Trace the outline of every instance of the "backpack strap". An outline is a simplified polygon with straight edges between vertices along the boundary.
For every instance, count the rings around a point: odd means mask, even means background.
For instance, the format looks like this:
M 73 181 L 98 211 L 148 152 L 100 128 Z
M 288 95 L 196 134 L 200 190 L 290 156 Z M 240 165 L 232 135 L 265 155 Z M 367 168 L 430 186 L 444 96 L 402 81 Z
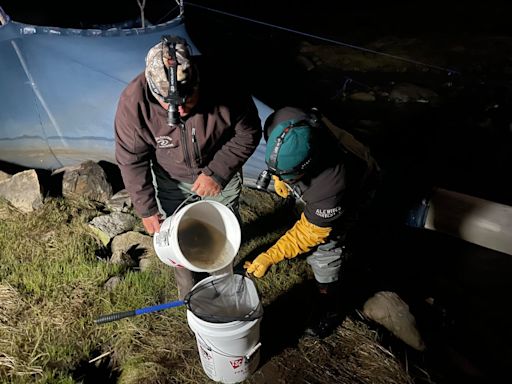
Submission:
M 356 139 L 352 134 L 341 128 L 335 125 L 323 115 L 320 119 L 322 122 L 337 139 L 340 144 L 348 151 L 365 162 L 369 164 L 372 158 L 370 154 L 369 148 Z
M 367 182 L 369 178 L 380 173 L 380 168 L 375 159 L 371 156 L 369 148 L 358 140 L 350 133 L 332 123 L 328 118 L 316 111 L 315 112 L 319 119 L 328 129 L 346 151 L 367 164 L 367 169 L 361 180 L 363 184 Z

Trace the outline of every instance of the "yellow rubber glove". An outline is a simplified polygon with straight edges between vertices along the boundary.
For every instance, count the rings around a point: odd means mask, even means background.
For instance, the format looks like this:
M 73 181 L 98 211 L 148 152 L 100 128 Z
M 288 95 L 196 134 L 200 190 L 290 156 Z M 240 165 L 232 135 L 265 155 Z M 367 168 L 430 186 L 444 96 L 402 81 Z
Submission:
M 277 194 L 283 198 L 287 198 L 289 194 L 289 190 L 286 184 L 275 175 L 271 175 L 274 181 L 274 187 Z
M 247 273 L 252 274 L 256 277 L 259 278 L 263 277 L 269 267 L 273 265 L 274 263 L 271 257 L 267 253 L 263 252 L 254 259 L 253 262 L 247 261 L 245 262 L 243 268 L 247 269 Z
M 320 227 L 313 224 L 308 221 L 303 213 L 300 218 L 291 229 L 286 232 L 274 245 L 265 252 L 256 257 L 252 263 L 248 261 L 244 263 L 244 268 L 247 269 L 247 273 L 252 273 L 255 277 L 259 278 L 263 277 L 269 267 L 281 261 L 286 258 L 289 259 L 293 258 L 300 254 L 307 252 L 314 247 L 324 242 L 329 235 L 332 229 L 331 227 Z

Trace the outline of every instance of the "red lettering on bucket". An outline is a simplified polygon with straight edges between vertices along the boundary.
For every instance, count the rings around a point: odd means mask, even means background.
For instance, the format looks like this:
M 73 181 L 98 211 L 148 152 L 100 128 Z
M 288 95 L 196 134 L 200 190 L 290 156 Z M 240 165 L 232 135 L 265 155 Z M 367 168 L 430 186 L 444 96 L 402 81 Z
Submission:
M 231 360 L 229 361 L 233 369 L 237 369 L 238 368 L 242 365 L 243 361 L 243 357 L 236 360 Z
M 175 262 L 171 259 L 169 257 L 169 261 L 174 265 L 172 266 L 179 268 L 183 268 L 183 266 Z

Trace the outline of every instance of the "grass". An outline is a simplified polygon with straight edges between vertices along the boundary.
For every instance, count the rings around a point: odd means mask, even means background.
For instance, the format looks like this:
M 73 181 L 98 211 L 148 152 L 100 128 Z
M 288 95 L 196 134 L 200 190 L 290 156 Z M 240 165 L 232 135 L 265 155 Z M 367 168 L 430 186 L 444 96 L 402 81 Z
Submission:
M 143 271 L 108 262 L 99 255 L 106 253 L 103 245 L 88 228 L 87 223 L 104 209 L 90 202 L 48 198 L 42 208 L 30 214 L 19 213 L 4 202 L 0 202 L 0 382 L 16 383 L 84 383 L 96 381 L 103 383 L 211 383 L 202 369 L 197 350 L 195 337 L 188 327 L 185 306 L 100 325 L 93 323 L 97 316 L 176 300 L 177 294 L 172 270 L 152 255 L 149 268 Z M 268 367 L 288 371 L 290 361 L 302 369 L 289 377 L 294 379 L 286 382 L 336 382 L 341 371 L 346 379 L 353 377 L 356 383 L 408 383 L 408 378 L 395 358 L 377 345 L 377 336 L 356 321 L 350 320 L 325 342 L 312 341 L 299 335 L 290 342 L 271 347 L 272 334 L 263 332 L 268 353 L 263 362 Z M 246 259 L 251 259 L 280 236 L 294 219 L 293 211 L 275 196 L 244 189 L 241 212 L 244 238 L 237 260 L 238 266 Z M 312 278 L 304 259 L 295 259 L 272 267 L 266 277 L 257 281 L 265 311 L 269 313 L 266 329 L 271 331 L 273 305 Z M 347 340 L 361 334 L 368 348 L 349 348 Z M 113 289 L 106 288 L 105 283 L 115 275 L 121 280 Z M 368 378 L 375 366 L 382 379 Z M 307 371 L 307 381 L 295 380 Z M 351 371 L 352 364 L 359 369 Z

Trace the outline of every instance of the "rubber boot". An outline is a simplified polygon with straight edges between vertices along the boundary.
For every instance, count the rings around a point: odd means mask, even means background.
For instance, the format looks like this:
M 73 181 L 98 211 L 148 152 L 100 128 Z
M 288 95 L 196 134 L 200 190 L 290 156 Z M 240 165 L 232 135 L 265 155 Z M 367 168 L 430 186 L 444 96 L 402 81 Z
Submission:
M 317 283 L 318 291 L 317 296 L 316 307 L 314 311 L 312 319 L 305 331 L 306 335 L 322 339 L 330 335 L 341 322 L 341 317 L 339 311 L 339 282 L 327 283 Z

